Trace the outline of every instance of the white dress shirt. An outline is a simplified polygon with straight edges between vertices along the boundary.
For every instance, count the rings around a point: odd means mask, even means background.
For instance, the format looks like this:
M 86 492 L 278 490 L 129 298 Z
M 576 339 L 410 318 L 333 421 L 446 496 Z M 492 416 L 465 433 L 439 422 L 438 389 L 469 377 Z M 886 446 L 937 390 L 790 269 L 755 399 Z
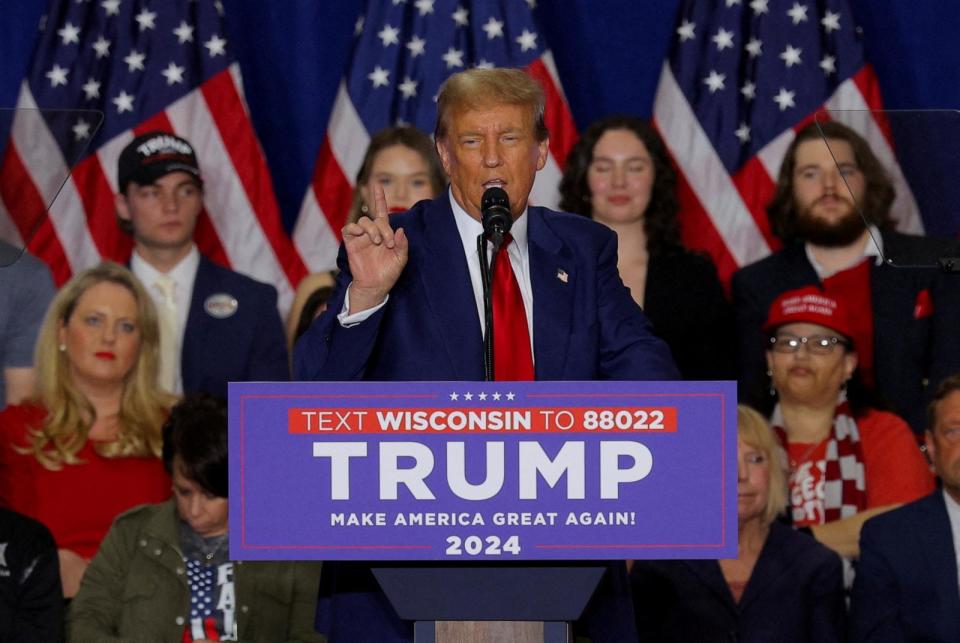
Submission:
M 515 219 L 510 231 L 513 241 L 506 249 L 521 292 L 524 305 L 531 344 L 531 354 L 533 354 L 533 301 L 528 244 L 528 223 L 526 208 L 521 216 Z M 452 192 L 448 190 L 448 195 L 467 262 L 481 328 L 483 330 L 484 312 L 482 280 L 477 250 L 477 238 L 483 231 L 481 222 L 470 216 L 454 199 Z M 342 326 L 347 327 L 362 322 L 386 304 L 390 296 L 376 307 L 349 315 L 349 289 L 346 294 L 344 304 L 338 317 Z M 486 251 L 491 252 L 492 245 L 488 242 Z
M 162 273 L 140 256 L 138 252 L 133 252 L 130 263 L 131 271 L 141 282 L 157 306 L 163 305 L 163 294 L 156 286 L 158 277 L 164 274 L 175 282 L 174 297 L 177 309 L 177 345 L 181 350 L 177 356 L 174 370 L 175 376 L 174 393 L 178 394 L 182 393 L 182 377 L 180 365 L 185 329 L 192 297 L 192 293 L 200 260 L 199 252 L 194 244 L 188 254 L 167 273 Z

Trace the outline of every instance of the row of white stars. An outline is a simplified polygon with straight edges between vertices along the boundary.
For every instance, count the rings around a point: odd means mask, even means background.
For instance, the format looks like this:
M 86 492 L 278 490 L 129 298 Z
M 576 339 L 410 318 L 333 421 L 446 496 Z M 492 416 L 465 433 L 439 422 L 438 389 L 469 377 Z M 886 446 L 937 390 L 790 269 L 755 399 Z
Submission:
M 139 25 L 141 30 L 155 27 L 154 22 L 157 14 L 144 8 L 135 18 Z M 121 0 L 102 0 L 99 5 L 104 9 L 106 16 L 114 16 L 119 15 Z M 223 17 L 224 9 L 221 0 L 215 0 L 214 6 L 219 15 Z M 77 0 L 77 4 L 82 4 L 88 0 Z
M 53 88 L 66 85 L 68 81 L 69 69 L 62 67 L 58 64 L 54 64 L 52 68 L 44 74 Z M 185 68 L 171 61 L 167 67 L 160 72 L 166 79 L 168 86 L 184 82 Z M 145 70 L 145 55 L 137 50 L 133 50 L 122 60 L 127 64 L 129 72 Z M 213 58 L 219 55 L 225 55 L 226 40 L 215 35 L 203 45 L 208 49 L 209 56 Z M 88 101 L 99 97 L 101 83 L 91 77 L 82 87 Z M 125 110 L 118 105 L 118 109 L 121 113 Z
M 72 43 L 79 44 L 79 28 L 68 21 L 64 27 L 56 31 L 62 40 L 62 45 L 67 45 Z M 180 25 L 171 31 L 178 39 L 180 45 L 194 40 L 193 36 L 194 28 L 185 21 L 181 21 Z M 96 41 L 91 45 L 96 52 L 96 59 L 103 58 L 109 56 L 109 49 L 112 43 L 101 34 Z
M 508 392 L 504 394 L 497 392 L 488 395 L 486 392 L 482 392 L 475 394 L 471 392 L 466 392 L 462 394 L 455 392 L 448 394 L 451 401 L 459 401 L 461 398 L 465 401 L 472 401 L 475 397 L 481 401 L 486 401 L 488 397 L 495 401 L 500 401 L 502 397 L 509 401 L 513 401 L 516 397 L 516 394 L 512 392 Z
M 377 65 L 372 73 L 366 75 L 375 88 L 389 86 L 390 84 L 389 76 L 391 72 Z M 448 70 L 455 67 L 464 67 L 463 57 L 465 53 L 461 50 L 457 50 L 451 47 L 441 58 L 447 63 Z M 406 75 L 403 80 L 397 87 L 405 99 L 411 98 L 417 95 L 419 82 L 414 80 Z M 475 66 L 478 68 L 486 69 L 493 68 L 493 64 L 481 58 Z
M 399 39 L 400 29 L 387 24 L 377 34 L 385 48 L 393 44 L 399 45 Z M 537 33 L 524 29 L 521 35 L 514 39 L 520 46 L 522 51 L 535 50 L 537 46 Z M 503 30 L 504 22 L 491 18 L 483 28 L 488 33 L 488 39 L 503 37 Z M 415 35 L 405 46 L 409 50 L 412 57 L 425 54 L 426 40 Z
M 464 6 L 458 6 L 456 10 L 450 16 L 458 26 L 465 27 L 469 25 L 469 12 Z M 434 8 L 435 0 L 415 0 L 414 5 L 420 13 L 421 17 L 434 13 Z M 502 29 L 503 23 L 491 18 L 483 28 L 486 30 L 491 29 L 495 31 L 501 30 L 498 35 L 502 35 Z M 364 24 L 364 16 L 358 16 L 355 26 L 355 35 L 361 35 Z M 536 5 L 536 0 L 525 0 L 532 11 Z M 393 5 L 405 4 L 407 0 L 393 0 Z M 499 23 L 499 28 L 495 24 L 491 26 L 491 21 L 494 23 Z M 488 30 L 488 37 L 492 39 L 493 37 Z
M 711 37 L 711 41 L 716 45 L 717 50 L 721 52 L 725 49 L 734 47 L 734 32 L 720 27 L 717 32 Z M 840 29 L 840 13 L 831 13 L 828 9 L 821 21 L 825 31 L 829 34 Z M 681 42 L 692 40 L 696 37 L 695 32 L 696 24 L 685 19 L 677 29 L 677 33 Z M 745 48 L 752 58 L 761 55 L 762 41 L 756 38 L 752 38 Z M 790 14 L 794 19 L 794 24 L 798 25 L 800 21 L 807 21 L 806 8 L 795 4 L 794 9 L 799 9 L 801 13 Z M 803 16 L 800 20 L 793 16 Z M 753 4 L 762 0 L 755 0 Z M 765 6 L 766 0 L 763 0 Z

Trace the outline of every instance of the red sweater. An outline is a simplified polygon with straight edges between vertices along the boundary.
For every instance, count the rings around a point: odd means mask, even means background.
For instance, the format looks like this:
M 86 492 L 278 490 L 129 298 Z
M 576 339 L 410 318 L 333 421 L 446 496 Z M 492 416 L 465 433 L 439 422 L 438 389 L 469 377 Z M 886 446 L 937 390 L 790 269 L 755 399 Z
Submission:
M 63 466 L 57 471 L 45 469 L 32 454 L 19 454 L 14 447 L 28 445 L 28 428 L 40 428 L 47 410 L 35 405 L 15 405 L 6 407 L 0 414 L 0 504 L 39 520 L 50 529 L 59 548 L 69 549 L 88 559 L 96 553 L 103 538 L 117 515 L 139 504 L 162 502 L 171 495 L 171 482 L 159 458 L 105 458 L 98 454 L 89 440 L 77 454 L 81 464 Z

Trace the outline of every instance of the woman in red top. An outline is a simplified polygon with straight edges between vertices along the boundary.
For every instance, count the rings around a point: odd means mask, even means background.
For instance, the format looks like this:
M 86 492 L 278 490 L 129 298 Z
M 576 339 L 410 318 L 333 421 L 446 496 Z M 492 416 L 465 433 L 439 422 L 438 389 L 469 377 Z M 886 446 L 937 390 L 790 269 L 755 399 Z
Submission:
M 170 481 L 159 458 L 161 451 L 161 425 L 173 400 L 156 386 L 159 334 L 156 313 L 150 297 L 127 269 L 109 262 L 77 274 L 59 291 L 48 311 L 35 348 L 40 394 L 35 401 L 6 408 L 0 415 L 0 503 L 47 524 L 57 542 L 64 596 L 75 595 L 82 575 L 116 515 L 136 505 L 161 501 L 170 496 Z
M 779 396 L 771 421 L 785 443 L 789 461 L 790 506 L 794 525 L 809 530 L 816 539 L 846 557 L 857 558 L 860 530 L 866 519 L 932 492 L 934 479 L 907 423 L 896 415 L 864 405 L 855 395 L 857 354 L 853 344 L 850 317 L 839 301 L 812 286 L 784 293 L 773 302 L 764 329 L 770 339 L 766 355 L 773 391 Z M 847 400 L 848 382 L 852 393 Z

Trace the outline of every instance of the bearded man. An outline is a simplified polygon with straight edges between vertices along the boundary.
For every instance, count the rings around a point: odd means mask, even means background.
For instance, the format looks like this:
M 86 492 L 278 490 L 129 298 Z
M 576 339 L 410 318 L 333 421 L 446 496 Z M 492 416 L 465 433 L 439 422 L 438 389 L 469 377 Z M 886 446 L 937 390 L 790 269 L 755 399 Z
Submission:
M 854 340 L 860 357 L 859 382 L 881 402 L 907 419 L 918 433 L 924 429 L 924 410 L 941 380 L 960 368 L 960 334 L 955 330 L 960 310 L 960 281 L 931 267 L 938 257 L 956 253 L 949 242 L 895 232 L 890 210 L 896 190 L 866 141 L 854 131 L 838 122 L 812 123 L 798 132 L 787 151 L 779 175 L 776 194 L 767 209 L 772 230 L 784 243 L 783 249 L 735 273 L 732 286 L 738 325 L 740 399 L 763 408 L 770 397 L 763 356 L 766 339 L 760 328 L 774 299 L 784 291 L 815 284 L 856 312 Z

